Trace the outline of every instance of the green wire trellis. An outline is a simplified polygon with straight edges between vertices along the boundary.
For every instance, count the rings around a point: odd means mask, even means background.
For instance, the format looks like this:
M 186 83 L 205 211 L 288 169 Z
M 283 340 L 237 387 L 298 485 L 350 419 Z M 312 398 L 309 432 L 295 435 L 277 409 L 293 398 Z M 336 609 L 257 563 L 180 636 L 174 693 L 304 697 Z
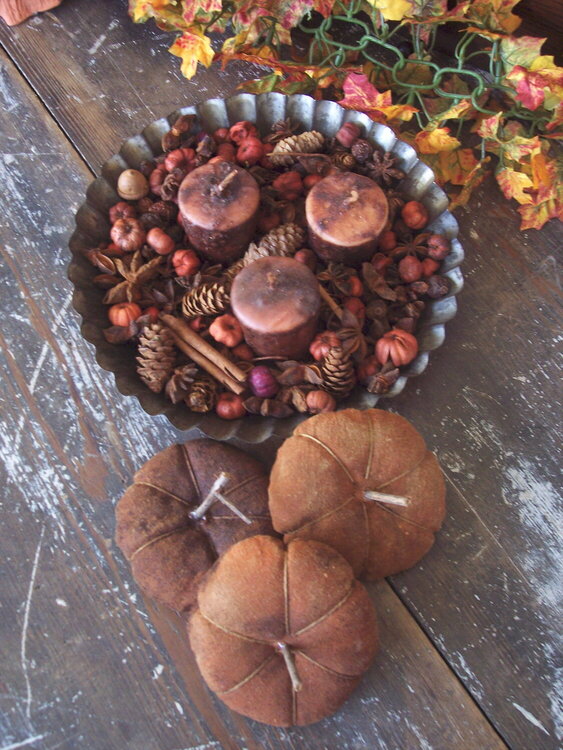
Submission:
M 400 103 L 416 104 L 420 111 L 415 114 L 420 128 L 425 127 L 421 113 L 428 122 L 439 120 L 440 116 L 434 118 L 428 113 L 423 94 L 431 92 L 445 99 L 450 99 L 454 105 L 468 97 L 472 108 L 481 114 L 491 116 L 497 114 L 498 110 L 491 110 L 481 104 L 486 94 L 514 94 L 514 90 L 501 83 L 503 64 L 498 40 L 494 40 L 490 48 L 469 52 L 469 46 L 479 37 L 478 33 L 471 31 L 464 32 L 456 46 L 454 53 L 456 65 L 441 66 L 429 58 L 434 48 L 437 24 L 432 24 L 428 44 L 423 45 L 420 34 L 420 24 L 407 21 L 390 28 L 379 11 L 374 11 L 371 26 L 358 16 L 362 3 L 357 1 L 342 6 L 343 14 L 325 17 L 315 29 L 301 22 L 299 27 L 301 31 L 313 37 L 308 51 L 308 62 L 311 66 L 338 71 L 343 66 L 347 53 L 359 53 L 378 70 L 388 72 L 393 86 L 401 92 Z M 355 43 L 344 42 L 332 37 L 331 30 L 335 22 L 353 24 L 362 35 Z M 392 43 L 393 35 L 410 24 L 413 49 L 413 56 L 406 57 L 398 46 Z M 408 66 L 418 66 L 429 69 L 432 73 L 431 81 L 414 83 L 403 79 L 399 75 Z M 506 117 L 518 117 L 529 121 L 532 133 L 542 122 L 550 120 L 540 114 L 532 116 L 516 104 L 510 110 L 503 112 Z M 457 75 L 467 82 L 470 90 L 467 95 L 456 92 L 449 92 L 442 87 L 444 79 L 451 75 Z M 489 57 L 488 72 L 466 67 L 468 61 L 478 56 Z M 374 45 L 380 50 L 396 57 L 395 62 L 391 64 L 373 53 Z

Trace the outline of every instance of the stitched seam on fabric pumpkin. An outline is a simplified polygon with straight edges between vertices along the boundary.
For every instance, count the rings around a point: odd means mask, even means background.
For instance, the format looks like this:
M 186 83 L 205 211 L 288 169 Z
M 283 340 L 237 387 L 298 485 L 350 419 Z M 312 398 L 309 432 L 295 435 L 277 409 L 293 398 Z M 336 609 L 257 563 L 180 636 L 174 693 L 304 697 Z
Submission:
M 162 493 L 186 506 L 187 507 L 191 508 L 194 507 L 183 499 L 171 492 L 157 485 L 143 481 L 135 482 L 136 486 L 137 485 L 145 486 Z
M 314 659 L 308 655 L 304 651 L 297 649 L 294 651 L 299 654 L 304 658 L 315 665 L 321 669 L 334 676 L 339 677 L 345 679 L 353 680 L 357 680 L 359 675 L 350 675 L 339 672 L 326 666 Z
M 346 500 L 343 504 L 312 520 L 295 529 L 283 533 L 286 534 L 294 534 L 299 532 L 306 528 L 315 524 L 327 518 L 341 510 L 349 504 L 356 498 L 353 494 L 351 497 Z
M 225 490 L 222 494 L 226 496 L 230 495 L 237 490 L 243 487 L 249 483 L 261 478 L 264 475 L 257 474 L 243 480 L 238 484 L 231 487 Z
M 395 517 L 418 528 L 428 532 L 435 533 L 434 529 L 424 526 L 408 518 L 403 516 L 382 504 L 378 503 L 379 509 L 383 510 L 389 513 Z
M 379 485 L 376 489 L 376 491 L 380 491 L 380 490 L 388 485 L 393 483 L 406 476 L 417 469 L 422 463 L 425 459 L 427 454 L 427 450 L 421 459 L 412 467 L 406 470 L 400 474 L 394 477 Z
M 354 585 L 352 584 L 346 595 L 324 614 L 316 620 L 292 634 L 292 636 L 296 636 L 301 635 L 324 621 L 329 617 L 342 606 L 350 597 L 354 590 Z
M 271 646 L 272 645 L 270 640 L 265 640 L 259 639 L 244 635 L 238 632 L 225 627 L 220 625 L 205 614 L 200 609 L 199 612 L 202 617 L 208 622 L 216 628 L 227 634 L 240 639 L 254 643 Z
M 201 490 L 196 476 L 189 456 L 185 444 L 181 446 L 186 465 L 191 479 L 195 489 L 200 503 L 201 501 Z
M 368 510 L 365 503 L 362 503 L 366 532 L 367 539 L 366 544 L 366 555 L 362 567 L 362 571 L 365 571 L 367 569 L 370 558 L 371 538 L 371 527 L 369 521 L 369 517 Z
M 374 442 L 373 421 L 368 417 L 368 432 L 369 436 L 368 453 L 368 460 L 366 470 L 364 476 L 364 480 L 368 478 L 371 472 L 373 455 Z
M 268 657 L 252 672 L 246 677 L 234 686 L 224 691 L 217 691 L 217 695 L 226 695 L 231 693 L 235 691 L 246 684 L 262 670 L 272 659 L 276 657 L 275 653 Z
M 212 516 L 212 520 L 225 520 L 240 521 L 241 519 L 234 515 L 232 516 L 220 516 L 213 514 Z M 248 514 L 248 518 L 255 520 L 262 520 L 269 521 L 271 520 L 269 516 L 263 516 Z
M 132 561 L 137 554 L 159 541 L 179 532 L 188 530 L 192 528 L 191 526 L 185 526 L 178 527 L 165 533 L 158 536 L 146 542 L 134 551 L 128 561 Z
M 283 579 L 283 587 L 284 609 L 284 613 L 285 635 L 287 636 L 289 633 L 289 598 L 288 565 L 288 551 L 286 548 L 284 556 Z
M 334 451 L 327 446 L 324 442 L 306 433 L 300 433 L 295 437 L 300 437 L 308 439 L 315 443 L 319 445 L 332 457 L 345 473 L 351 483 L 355 485 L 356 483 L 352 475 L 346 466 L 343 462 Z

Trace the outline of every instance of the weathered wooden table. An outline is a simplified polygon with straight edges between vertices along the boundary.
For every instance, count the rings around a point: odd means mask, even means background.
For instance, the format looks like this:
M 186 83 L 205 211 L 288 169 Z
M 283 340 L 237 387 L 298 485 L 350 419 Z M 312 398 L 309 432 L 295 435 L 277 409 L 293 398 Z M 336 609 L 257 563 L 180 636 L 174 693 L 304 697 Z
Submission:
M 126 17 L 124 2 L 74 0 L 17 28 L 0 27 L 2 79 L 0 213 L 2 317 L 0 332 L 2 387 L 2 510 L 0 600 L 0 750 L 24 747 L 101 750 L 193 750 L 249 748 L 432 750 L 510 748 L 556 748 L 561 737 L 561 683 L 557 684 L 560 575 L 557 487 L 558 456 L 556 344 L 560 298 L 557 255 L 562 239 L 561 226 L 553 223 L 540 232 L 518 233 L 518 216 L 491 184 L 458 216 L 467 257 L 459 315 L 448 326 L 446 344 L 432 356 L 429 369 L 389 406 L 413 421 L 442 460 L 448 480 L 448 518 L 431 552 L 416 569 L 369 587 L 379 610 L 383 651 L 356 693 L 336 716 L 308 728 L 285 731 L 266 727 L 231 713 L 202 684 L 179 621 L 141 598 L 113 541 L 113 506 L 142 460 L 171 442 L 185 438 L 162 418 L 149 418 L 133 399 L 121 397 L 81 337 L 66 275 L 72 218 L 90 180 L 123 139 L 182 104 L 232 92 L 240 78 L 237 69 L 201 71 L 194 82 L 185 82 L 166 50 L 171 37 L 148 26 L 134 26 Z M 269 462 L 276 450 L 276 441 L 249 449 Z

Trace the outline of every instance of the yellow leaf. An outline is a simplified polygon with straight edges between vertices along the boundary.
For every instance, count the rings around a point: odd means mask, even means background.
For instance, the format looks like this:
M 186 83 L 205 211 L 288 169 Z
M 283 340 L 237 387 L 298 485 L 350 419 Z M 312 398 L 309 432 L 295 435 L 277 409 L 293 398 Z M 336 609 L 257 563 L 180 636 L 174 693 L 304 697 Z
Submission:
M 503 168 L 497 173 L 496 178 L 499 185 L 505 197 L 508 199 L 514 198 L 519 204 L 527 204 L 532 203 L 532 196 L 528 193 L 524 192 L 524 190 L 533 188 L 532 180 L 524 173 L 507 168 Z
M 213 62 L 214 54 L 210 40 L 198 29 L 194 27 L 189 31 L 186 31 L 177 39 L 169 50 L 170 53 L 181 58 L 182 62 L 181 67 L 181 71 L 184 76 L 189 79 L 196 74 L 198 61 L 207 67 Z
M 443 128 L 436 128 L 430 131 L 425 130 L 417 133 L 414 140 L 414 144 L 418 151 L 423 154 L 433 154 L 445 151 L 450 151 L 459 147 L 461 144 L 459 140 L 449 135 L 449 128 L 445 127 Z
M 412 13 L 412 3 L 407 0 L 368 0 L 369 4 L 381 12 L 386 21 L 401 21 L 406 16 Z

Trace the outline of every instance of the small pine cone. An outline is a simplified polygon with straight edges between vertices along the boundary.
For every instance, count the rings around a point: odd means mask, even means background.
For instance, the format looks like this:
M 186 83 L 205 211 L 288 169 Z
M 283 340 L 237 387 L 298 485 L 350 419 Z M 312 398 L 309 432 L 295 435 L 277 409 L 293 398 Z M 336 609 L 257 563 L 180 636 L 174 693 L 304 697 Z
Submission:
M 160 195 L 163 201 L 173 201 L 177 196 L 180 184 L 182 180 L 176 175 L 170 173 L 165 178 L 160 188 Z
M 241 258 L 229 267 L 223 274 L 222 279 L 228 289 L 233 281 L 235 277 L 245 266 L 245 262 L 243 258 Z
M 160 393 L 168 380 L 172 371 L 176 358 L 176 351 L 172 334 L 167 328 L 158 322 L 149 325 L 144 328 L 139 338 L 139 343 L 137 361 L 137 371 L 142 381 L 155 393 Z
M 250 243 L 246 252 L 243 258 L 244 265 L 247 265 L 252 262 L 259 259 L 270 256 L 270 253 L 267 247 L 262 248 L 262 247 L 254 243 Z
M 288 256 L 293 254 L 304 245 L 305 234 L 304 230 L 295 223 L 287 223 L 274 228 L 261 239 L 258 248 L 263 251 L 266 250 L 268 255 L 273 256 Z
M 319 131 L 309 131 L 296 136 L 291 136 L 280 141 L 276 145 L 273 152 L 269 156 L 270 162 L 276 166 L 287 166 L 292 164 L 296 161 L 296 157 L 290 154 L 291 152 L 306 153 L 314 153 L 319 152 L 324 146 L 325 138 Z
M 199 316 L 216 315 L 224 313 L 227 309 L 230 301 L 230 297 L 227 289 L 227 285 L 222 281 L 205 283 L 187 292 L 184 297 L 182 303 L 182 312 L 185 317 L 189 319 Z
M 354 387 L 356 380 L 354 365 L 352 360 L 349 354 L 345 353 L 341 347 L 332 347 L 323 359 L 320 370 L 322 379 L 322 388 L 336 397 L 343 397 L 349 394 Z
M 349 170 L 353 168 L 358 165 L 358 163 L 354 156 L 350 153 L 345 151 L 337 152 L 331 156 L 331 160 L 334 166 L 342 170 Z
M 197 366 L 191 362 L 175 369 L 172 375 L 166 384 L 165 389 L 166 396 L 175 404 L 179 403 L 180 401 L 184 400 L 190 390 L 198 372 Z
M 214 381 L 209 378 L 202 378 L 193 382 L 185 398 L 185 402 L 191 411 L 199 413 L 206 413 L 213 409 L 216 401 L 216 395 L 217 387 Z

